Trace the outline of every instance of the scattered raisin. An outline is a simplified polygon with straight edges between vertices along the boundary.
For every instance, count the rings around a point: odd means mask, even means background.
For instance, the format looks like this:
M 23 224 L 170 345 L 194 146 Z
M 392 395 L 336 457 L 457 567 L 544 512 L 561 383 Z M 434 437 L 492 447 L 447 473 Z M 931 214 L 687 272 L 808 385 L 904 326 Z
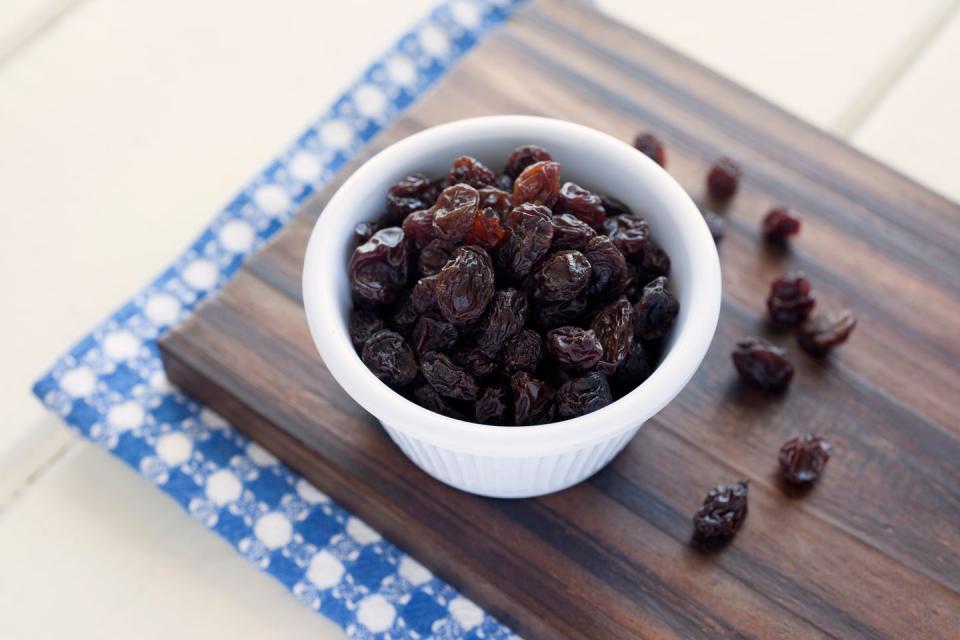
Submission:
M 447 355 L 435 352 L 428 352 L 421 358 L 421 370 L 426 381 L 442 396 L 454 399 L 471 401 L 476 399 L 478 388 L 476 381 L 466 370 L 454 363 Z
M 512 152 L 508 158 L 504 172 L 511 180 L 515 180 L 527 167 L 538 162 L 545 161 L 551 161 L 553 157 L 544 149 L 536 145 L 525 145 L 517 148 Z
M 455 252 L 452 258 L 437 275 L 436 288 L 437 303 L 443 316 L 451 323 L 460 324 L 480 318 L 494 294 L 494 274 L 490 257 L 482 248 L 471 246 L 461 246 Z
M 572 326 L 568 326 L 552 329 L 547 332 L 545 340 L 546 351 L 556 359 L 563 368 L 574 371 L 588 371 L 597 365 L 604 353 L 603 348 L 592 330 L 587 330 Z
M 603 227 L 608 236 L 625 257 L 637 255 L 643 252 L 649 240 L 649 228 L 646 220 L 641 217 L 633 215 L 620 215 L 606 220 Z
M 658 138 L 650 132 L 637 134 L 634 141 L 634 147 L 662 167 L 665 167 L 666 157 L 664 147 Z
M 731 354 L 735 368 L 744 380 L 762 389 L 769 391 L 779 391 L 785 388 L 790 382 L 794 373 L 794 368 L 788 359 L 787 351 L 762 339 L 754 337 L 749 337 L 737 343 L 737 347 Z
M 806 318 L 811 312 L 815 304 L 815 295 L 808 280 L 802 272 L 796 271 L 785 274 L 772 283 L 767 305 L 770 320 L 776 327 L 793 327 Z
M 554 230 L 552 249 L 582 249 L 591 238 L 596 236 L 596 232 L 588 225 L 571 214 L 552 215 Z
M 513 204 L 517 206 L 522 204 L 529 203 L 552 207 L 557 200 L 560 190 L 560 164 L 550 161 L 542 161 L 533 164 L 524 169 L 514 181 L 513 190 Z
M 533 293 L 534 298 L 542 302 L 554 303 L 568 301 L 578 296 L 589 283 L 592 271 L 591 264 L 583 254 L 575 250 L 561 250 L 548 255 L 539 265 L 532 275 L 534 284 Z
M 429 351 L 446 351 L 455 345 L 458 336 L 457 331 L 452 324 L 427 317 L 421 317 L 417 322 L 412 335 L 412 344 L 414 352 L 421 357 Z
M 843 310 L 815 315 L 804 320 L 797 329 L 797 341 L 801 348 L 813 355 L 823 355 L 848 339 L 856 326 L 857 320 L 853 313 L 848 308 Z
M 554 230 L 549 209 L 543 206 L 528 203 L 515 207 L 508 216 L 506 224 L 510 234 L 498 253 L 499 262 L 506 273 L 519 280 L 526 276 L 532 268 L 549 250 L 552 241 Z
M 737 163 L 728 157 L 722 157 L 711 167 L 707 179 L 708 191 L 713 198 L 719 201 L 725 201 L 731 198 L 737 190 L 741 172 Z
M 510 373 L 522 370 L 531 372 L 536 370 L 541 354 L 541 337 L 534 331 L 528 329 L 522 331 L 511 340 L 507 342 L 499 354 L 499 358 L 505 370 Z
M 526 293 L 512 288 L 507 288 L 496 292 L 490 306 L 490 310 L 483 322 L 480 333 L 477 339 L 477 346 L 480 351 L 490 357 L 494 357 L 501 349 L 506 342 L 522 330 L 529 317 L 529 307 Z
M 365 365 L 380 379 L 390 385 L 401 386 L 411 383 L 417 377 L 417 366 L 413 352 L 401 335 L 388 329 L 384 329 L 372 335 L 365 343 L 362 351 L 361 358 Z
M 795 216 L 790 210 L 782 207 L 778 207 L 770 210 L 765 216 L 762 223 L 762 231 L 764 238 L 768 241 L 778 243 L 782 243 L 790 236 L 796 235 L 800 230 L 801 224 L 800 219 Z
M 411 213 L 419 210 L 430 209 L 437 197 L 437 188 L 431 181 L 421 174 L 413 174 L 405 177 L 389 188 L 387 198 L 387 212 L 393 222 L 398 223 Z
M 571 182 L 566 182 L 560 189 L 554 210 L 555 214 L 570 214 L 582 221 L 597 231 L 601 230 L 606 219 L 606 214 L 601 198 L 597 195 Z
M 599 235 L 588 241 L 583 251 L 592 268 L 591 280 L 587 288 L 588 296 L 600 300 L 610 300 L 619 296 L 626 287 L 628 274 L 626 261 L 622 253 L 607 236 Z
M 439 238 L 451 241 L 461 241 L 470 229 L 477 212 L 479 201 L 479 194 L 475 188 L 465 184 L 458 184 L 445 188 L 432 207 L 434 235 Z
M 367 242 L 354 249 L 348 271 L 352 290 L 363 299 L 376 303 L 391 303 L 398 299 L 407 281 L 408 260 L 403 231 L 396 226 L 377 231 Z
M 694 525 L 697 536 L 703 539 L 723 537 L 729 537 L 737 533 L 747 515 L 748 509 L 747 499 L 748 489 L 748 480 L 743 481 L 729 485 L 719 485 L 711 490 L 705 498 L 702 505 L 694 516 Z
M 476 421 L 483 424 L 502 425 L 508 424 L 511 401 L 510 392 L 506 384 L 501 383 L 484 388 L 480 393 L 474 406 L 475 417 Z
M 609 375 L 614 372 L 627 357 L 631 350 L 635 325 L 633 308 L 627 299 L 621 298 L 604 307 L 594 318 L 591 324 L 592 329 L 602 347 L 602 370 Z
M 667 288 L 668 282 L 666 277 L 658 277 L 644 287 L 640 299 L 634 306 L 634 334 L 638 339 L 647 340 L 654 340 L 664 337 L 672 327 L 679 310 L 679 303 Z
M 360 308 L 354 308 L 349 315 L 348 328 L 352 343 L 357 350 L 361 350 L 364 344 L 372 335 L 385 328 L 384 320 L 372 311 Z
M 822 473 L 830 457 L 830 445 L 824 440 L 817 436 L 808 434 L 793 438 L 785 443 L 779 451 L 778 459 L 781 476 L 788 482 L 795 484 L 808 484 L 817 480 Z
M 556 392 L 556 406 L 557 416 L 562 419 L 569 419 L 596 411 L 612 403 L 612 396 L 607 379 L 604 375 L 596 371 L 592 371 L 580 377 L 571 379 L 563 383 Z
M 477 189 L 496 185 L 496 175 L 488 168 L 479 161 L 473 157 L 464 155 L 455 159 L 452 167 L 447 177 L 446 183 L 451 186 L 462 183 Z
M 513 408 L 514 420 L 517 425 L 524 425 L 533 423 L 543 416 L 552 406 L 555 393 L 552 387 L 547 383 L 534 377 L 525 371 L 520 371 L 510 376 L 510 384 L 513 397 Z

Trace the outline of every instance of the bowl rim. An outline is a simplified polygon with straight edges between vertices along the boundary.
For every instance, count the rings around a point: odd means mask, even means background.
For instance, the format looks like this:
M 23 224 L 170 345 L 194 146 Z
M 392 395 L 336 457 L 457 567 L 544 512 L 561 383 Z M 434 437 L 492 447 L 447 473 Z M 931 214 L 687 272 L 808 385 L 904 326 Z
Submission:
M 628 144 L 612 136 L 583 125 L 557 119 L 522 115 L 501 115 L 458 120 L 422 130 L 388 146 L 361 165 L 332 196 L 313 227 L 306 251 L 302 278 L 304 309 L 314 343 L 331 374 L 350 396 L 380 421 L 386 421 L 392 429 L 432 444 L 467 453 L 508 456 L 538 455 L 608 439 L 639 425 L 657 413 L 681 391 L 699 367 L 714 337 L 721 303 L 721 277 L 717 247 L 701 214 L 685 190 L 661 167 Z M 567 420 L 528 426 L 497 426 L 481 424 L 444 416 L 415 404 L 379 380 L 365 367 L 350 341 L 341 314 L 336 283 L 331 277 L 345 277 L 345 265 L 333 262 L 342 252 L 344 238 L 325 233 L 321 222 L 346 213 L 355 193 L 360 194 L 371 177 L 393 172 L 397 162 L 424 156 L 441 141 L 457 135 L 467 143 L 495 130 L 499 133 L 516 131 L 517 145 L 526 144 L 525 135 L 542 139 L 559 136 L 582 136 L 618 162 L 627 163 L 639 181 L 644 181 L 669 203 L 670 216 L 688 252 L 692 270 L 686 323 L 679 327 L 673 344 L 650 377 L 630 393 L 595 412 Z M 330 326 L 339 326 L 342 331 L 328 331 Z

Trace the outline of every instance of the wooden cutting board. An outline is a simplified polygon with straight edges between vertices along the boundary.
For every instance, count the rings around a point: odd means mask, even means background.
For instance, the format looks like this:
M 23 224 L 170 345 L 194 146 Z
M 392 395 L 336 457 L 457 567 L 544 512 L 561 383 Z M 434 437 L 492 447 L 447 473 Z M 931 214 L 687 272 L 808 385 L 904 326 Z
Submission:
M 377 138 L 356 165 L 381 148 L 424 127 L 464 117 L 501 113 L 537 113 L 582 122 L 628 141 L 639 130 L 653 130 L 667 143 L 669 171 L 698 199 L 708 165 L 721 153 L 738 159 L 746 171 L 741 190 L 725 212 L 729 232 L 720 245 L 725 297 L 718 334 L 702 368 L 682 394 L 652 421 L 610 466 L 580 486 L 540 499 L 507 501 L 478 498 L 446 487 L 418 470 L 331 378 L 311 344 L 300 302 L 300 271 L 308 233 L 327 199 L 353 167 L 313 199 L 278 239 L 250 260 L 231 284 L 160 341 L 167 372 L 174 383 L 230 420 L 323 490 L 491 612 L 529 638 L 856 637 L 957 638 L 960 615 L 960 208 L 645 36 L 575 3 L 535 1 L 477 48 L 431 92 Z M 798 351 L 789 335 L 770 334 L 761 317 L 770 280 L 789 268 L 803 268 L 812 279 L 822 307 L 851 306 L 861 321 L 851 341 L 823 362 Z M 713 484 L 750 478 L 750 514 L 740 535 L 723 550 L 707 554 L 690 546 L 691 515 Z M 773 398 L 740 385 L 728 356 L 736 339 L 756 332 L 793 349 L 798 374 L 788 393 Z M 806 496 L 787 495 L 775 480 L 775 454 L 784 439 L 808 430 L 825 435 L 835 446 L 825 478 Z M 761 214 L 777 203 L 795 208 L 805 223 L 790 251 L 770 251 L 758 238 Z

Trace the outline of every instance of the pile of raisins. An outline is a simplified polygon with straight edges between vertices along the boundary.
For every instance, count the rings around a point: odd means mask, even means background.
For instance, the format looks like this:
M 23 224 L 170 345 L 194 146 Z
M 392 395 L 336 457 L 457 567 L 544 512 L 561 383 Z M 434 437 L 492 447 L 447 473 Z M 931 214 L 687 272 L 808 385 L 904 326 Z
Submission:
M 407 175 L 388 190 L 384 215 L 378 220 L 357 224 L 348 274 L 355 303 L 349 321 L 350 336 L 364 363 L 378 378 L 414 402 L 440 414 L 491 425 L 541 424 L 574 418 L 600 409 L 638 387 L 656 367 L 663 340 L 669 336 L 680 308 L 668 281 L 670 258 L 655 241 L 646 220 L 615 199 L 561 179 L 561 167 L 544 148 L 528 144 L 512 151 L 499 175 L 471 156 L 459 156 L 446 176 L 433 180 L 421 174 Z

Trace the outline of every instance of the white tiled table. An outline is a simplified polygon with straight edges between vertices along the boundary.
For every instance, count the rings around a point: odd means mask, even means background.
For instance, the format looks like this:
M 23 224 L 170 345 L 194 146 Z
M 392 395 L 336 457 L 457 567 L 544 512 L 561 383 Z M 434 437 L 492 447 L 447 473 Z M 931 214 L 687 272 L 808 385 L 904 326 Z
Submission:
M 0 338 L 0 386 L 3 390 L 0 436 L 0 613 L 4 638 L 119 637 L 328 638 L 341 637 L 340 631 L 303 606 L 124 465 L 68 433 L 28 395 L 29 385 L 60 352 L 164 266 L 226 200 L 379 53 L 433 3 L 429 0 L 306 3 L 288 0 L 257 3 L 124 0 L 2 0 L 0 6 L 0 209 L 7 237 L 0 255 L 6 295 Z M 878 157 L 949 197 L 960 200 L 960 89 L 955 81 L 960 52 L 960 2 L 952 0 L 886 2 L 809 0 L 802 3 L 603 0 L 603 8 Z

